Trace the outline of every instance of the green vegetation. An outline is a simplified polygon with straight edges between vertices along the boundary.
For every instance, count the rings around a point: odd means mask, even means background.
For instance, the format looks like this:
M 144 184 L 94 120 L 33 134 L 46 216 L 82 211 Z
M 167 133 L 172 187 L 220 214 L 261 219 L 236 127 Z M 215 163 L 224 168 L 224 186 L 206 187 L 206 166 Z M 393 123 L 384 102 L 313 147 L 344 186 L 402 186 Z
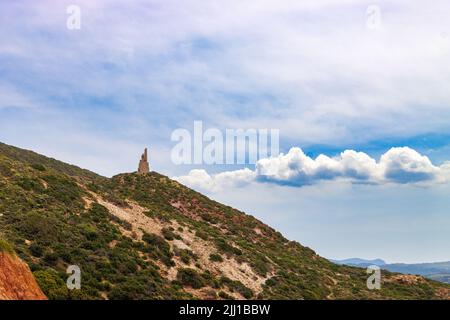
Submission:
M 197 230 L 196 232 L 196 236 L 201 239 L 206 241 L 207 239 L 208 241 L 208 234 L 205 232 L 201 230 Z
M 175 265 L 172 259 L 173 255 L 171 251 L 170 246 L 165 239 L 155 234 L 144 234 L 142 239 L 147 245 L 144 250 L 154 258 L 164 263 L 165 265 L 170 267 Z
M 10 244 L 4 240 L 0 239 L 0 252 L 5 252 L 13 255 L 14 251 Z
M 220 238 L 216 240 L 216 245 L 219 251 L 225 254 L 232 255 L 230 254 L 238 255 L 242 255 L 242 251 L 238 248 L 231 245 L 224 239 L 222 238 Z
M 181 258 L 179 259 L 185 264 L 190 264 L 192 260 L 193 261 L 197 261 L 198 259 L 197 255 L 192 252 L 191 250 L 187 249 L 182 249 L 176 248 L 174 251 L 175 255 Z
M 196 270 L 187 268 L 186 269 L 182 269 L 178 270 L 177 276 L 177 280 L 181 283 L 186 286 L 189 286 L 195 289 L 198 289 L 203 287 L 207 284 L 205 280 Z
M 248 288 L 239 281 L 234 281 L 226 277 L 222 277 L 220 280 L 222 284 L 226 285 L 231 291 L 232 292 L 236 291 L 236 292 L 240 293 L 243 297 L 247 299 L 251 299 L 253 297 L 253 293 L 251 289 Z
M 219 291 L 218 296 L 223 299 L 228 300 L 233 300 L 233 297 L 228 294 L 227 293 L 223 291 Z
M 171 241 L 175 239 L 181 240 L 180 239 L 182 238 L 174 232 L 173 228 L 163 228 L 162 231 L 162 233 L 165 239 Z
M 214 253 L 210 255 L 209 259 L 214 262 L 223 262 L 223 259 L 221 255 L 220 254 L 216 254 Z

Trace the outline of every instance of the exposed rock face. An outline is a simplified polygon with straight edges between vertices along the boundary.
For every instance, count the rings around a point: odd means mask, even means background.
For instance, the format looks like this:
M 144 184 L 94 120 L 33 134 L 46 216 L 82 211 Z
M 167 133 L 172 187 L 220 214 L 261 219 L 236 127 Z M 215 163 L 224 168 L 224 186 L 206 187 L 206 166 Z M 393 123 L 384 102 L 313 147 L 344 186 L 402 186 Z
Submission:
M 145 148 L 144 152 L 141 156 L 141 161 L 140 159 L 138 170 L 138 174 L 144 174 L 149 173 L 149 165 L 148 161 L 147 148 Z
M 0 252 L 0 300 L 48 300 L 39 287 L 28 266 L 16 256 L 5 252 Z

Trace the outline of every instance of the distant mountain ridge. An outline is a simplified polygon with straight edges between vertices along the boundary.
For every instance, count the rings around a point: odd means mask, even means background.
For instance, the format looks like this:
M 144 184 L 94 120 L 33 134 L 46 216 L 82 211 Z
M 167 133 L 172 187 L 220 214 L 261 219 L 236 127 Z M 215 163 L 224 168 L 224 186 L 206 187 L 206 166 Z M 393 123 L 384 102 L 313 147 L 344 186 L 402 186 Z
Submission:
M 372 265 L 381 266 L 386 264 L 385 260 L 379 259 L 375 259 L 371 260 L 356 258 L 348 258 L 350 259 L 339 260 L 335 260 L 331 259 L 329 260 L 337 264 L 343 265 L 347 265 L 361 267 L 366 267 Z
M 368 260 L 364 259 L 354 258 L 349 259 L 339 260 L 335 260 L 329 259 L 333 262 L 342 265 L 346 265 L 358 267 L 367 267 L 370 265 L 376 265 L 381 267 L 382 269 L 387 270 L 392 272 L 396 272 L 404 274 L 409 274 L 420 275 L 428 278 L 434 280 L 446 283 L 450 283 L 450 261 L 443 262 L 429 263 L 408 264 L 404 263 L 397 263 L 387 264 L 381 259 Z

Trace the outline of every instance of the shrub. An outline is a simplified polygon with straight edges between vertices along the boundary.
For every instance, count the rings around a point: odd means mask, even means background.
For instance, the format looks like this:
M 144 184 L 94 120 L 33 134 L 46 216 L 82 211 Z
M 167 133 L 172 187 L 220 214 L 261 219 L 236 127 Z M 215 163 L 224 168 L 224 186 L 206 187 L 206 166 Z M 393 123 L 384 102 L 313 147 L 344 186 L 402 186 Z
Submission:
M 170 245 L 161 237 L 155 234 L 151 234 L 145 233 L 142 238 L 143 241 L 147 243 L 147 252 L 156 258 L 160 260 L 167 266 L 172 266 L 175 264 L 172 260 L 173 253 L 170 250 Z
M 18 224 L 18 230 L 26 240 L 27 239 L 33 240 L 38 238 L 40 242 L 45 245 L 58 242 L 58 236 L 60 232 L 57 219 L 52 217 L 49 217 L 37 212 L 30 212 L 21 218 Z
M 201 275 L 195 270 L 193 269 L 186 268 L 178 270 L 177 276 L 177 280 L 181 283 L 186 286 L 189 286 L 195 289 L 197 289 L 201 288 L 205 286 L 205 281 Z
M 81 203 L 81 196 L 83 192 L 79 186 L 73 181 L 63 177 L 52 175 L 50 175 L 43 178 L 48 183 L 48 187 L 45 191 L 48 195 L 63 203 L 68 206 L 72 205 L 76 202 Z
M 36 243 L 32 243 L 29 248 L 31 254 L 36 257 L 40 257 L 42 256 L 44 252 L 44 248 L 40 245 Z
M 45 171 L 46 171 L 45 165 L 44 167 L 42 164 L 32 164 L 31 166 L 32 168 L 42 172 Z
M 50 265 L 55 265 L 58 260 L 59 257 L 58 256 L 56 253 L 52 253 L 48 252 L 50 253 L 46 253 L 43 258 L 46 263 Z
M 143 214 L 144 214 L 148 217 L 151 218 L 155 218 L 156 216 L 154 212 L 150 211 L 144 211 Z
M 232 280 L 226 277 L 222 277 L 221 279 L 221 283 L 225 285 L 232 291 L 236 291 L 241 294 L 244 298 L 249 299 L 253 298 L 253 291 L 247 287 L 239 281 L 235 280 Z
M 82 225 L 82 232 L 88 241 L 92 241 L 98 238 L 99 235 L 97 230 L 94 226 L 89 224 L 84 224 L 86 225 Z
M 11 167 L 4 163 L 0 163 L 0 175 L 7 177 L 11 177 L 14 173 L 11 171 Z
M 202 212 L 201 217 L 203 220 L 212 224 L 217 224 L 218 222 L 217 218 L 212 215 L 208 213 L 203 213 Z
M 197 230 L 195 234 L 197 237 L 206 241 L 209 238 L 207 233 L 201 230 Z
M 216 245 L 218 249 L 224 253 L 226 253 L 238 255 L 242 255 L 242 251 L 240 249 L 233 246 L 229 244 L 223 239 L 219 239 L 217 240 L 216 241 Z
M 0 252 L 6 252 L 12 254 L 14 253 L 14 251 L 12 247 L 9 243 L 4 240 L 0 239 Z
M 257 274 L 264 276 L 270 271 L 270 265 L 266 258 L 264 256 L 258 255 L 257 255 L 255 259 L 251 261 L 251 265 Z
M 218 294 L 219 297 L 226 300 L 233 300 L 234 298 L 225 292 L 224 291 L 220 291 Z
M 171 230 L 167 228 L 163 228 L 162 230 L 162 234 L 166 240 L 172 241 L 173 240 L 178 237 L 179 239 L 179 236 L 178 236 Z
M 110 215 L 110 213 L 108 209 L 101 205 L 97 203 L 93 203 L 88 213 L 94 222 L 98 223 L 107 221 L 107 220 Z
M 68 298 L 68 290 L 66 284 L 63 279 L 59 276 L 57 272 L 51 269 L 46 270 L 42 270 L 34 272 L 34 276 L 40 287 L 47 297 L 48 299 L 53 300 L 64 300 Z
M 180 257 L 181 261 L 186 264 L 190 264 L 191 260 L 191 259 L 196 260 L 198 259 L 197 255 L 194 254 L 191 250 L 185 249 L 180 249 L 176 248 L 175 253 L 176 255 Z
M 168 246 L 167 242 L 162 238 L 159 236 L 155 234 L 144 233 L 142 237 L 142 240 L 148 244 L 159 248 L 164 248 Z
M 44 190 L 44 189 L 40 181 L 34 178 L 22 177 L 19 180 L 18 185 L 27 191 L 32 191 L 40 192 Z
M 110 219 L 111 221 L 116 223 L 123 227 L 124 229 L 128 231 L 132 231 L 132 224 L 127 221 L 121 219 L 116 216 L 115 216 L 111 214 L 110 217 Z
M 210 255 L 209 258 L 211 261 L 216 262 L 223 262 L 223 259 L 221 255 L 220 254 L 216 254 L 214 253 Z
M 130 300 L 143 299 L 145 296 L 145 286 L 137 282 L 132 279 L 128 279 L 125 283 L 122 283 L 112 289 L 108 296 L 109 300 Z

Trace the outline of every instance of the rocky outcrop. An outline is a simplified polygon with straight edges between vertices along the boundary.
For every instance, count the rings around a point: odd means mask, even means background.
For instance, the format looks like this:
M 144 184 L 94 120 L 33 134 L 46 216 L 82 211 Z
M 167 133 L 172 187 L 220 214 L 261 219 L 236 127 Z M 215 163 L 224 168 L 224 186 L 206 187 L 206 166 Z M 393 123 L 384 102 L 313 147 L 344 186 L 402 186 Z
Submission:
M 39 287 L 28 266 L 19 258 L 13 254 L 5 252 L 0 252 L 0 300 L 46 300 L 46 297 Z

